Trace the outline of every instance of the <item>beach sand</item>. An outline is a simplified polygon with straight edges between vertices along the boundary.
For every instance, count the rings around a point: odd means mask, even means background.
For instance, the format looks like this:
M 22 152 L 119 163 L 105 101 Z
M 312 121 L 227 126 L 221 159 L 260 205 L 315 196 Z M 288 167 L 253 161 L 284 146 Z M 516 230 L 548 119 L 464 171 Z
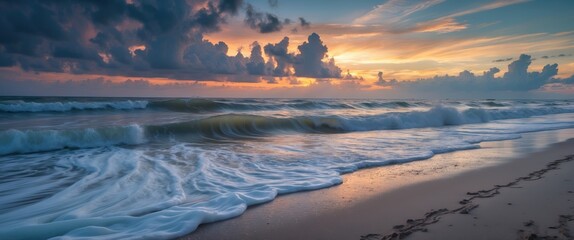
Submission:
M 281 196 L 269 203 L 251 207 L 242 216 L 226 221 L 202 225 L 193 233 L 181 239 L 391 239 L 408 236 L 413 239 L 514 239 L 550 236 L 556 236 L 560 239 L 569 239 L 574 230 L 574 161 L 566 156 L 574 154 L 574 140 L 563 141 L 573 136 L 573 129 L 524 134 L 522 139 L 496 142 L 482 143 L 480 149 L 441 154 L 425 161 L 361 170 L 344 176 L 344 184 L 316 191 L 298 193 Z M 549 142 L 561 142 L 543 148 Z

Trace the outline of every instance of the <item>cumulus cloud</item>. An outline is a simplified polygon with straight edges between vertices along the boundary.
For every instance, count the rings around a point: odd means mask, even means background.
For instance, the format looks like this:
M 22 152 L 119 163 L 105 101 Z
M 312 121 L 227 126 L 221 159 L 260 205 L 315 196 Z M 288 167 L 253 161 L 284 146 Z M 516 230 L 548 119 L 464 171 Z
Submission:
M 244 78 L 219 75 L 272 75 L 271 70 L 284 70 L 276 75 L 290 75 L 288 68 L 294 63 L 294 59 L 287 59 L 288 63 L 280 67 L 280 56 L 272 56 L 275 60 L 271 62 L 264 62 L 260 44 L 253 44 L 252 57 L 246 58 L 240 52 L 234 55 L 229 53 L 229 48 L 225 42 L 214 43 L 204 39 L 204 34 L 217 31 L 232 18 L 244 12 L 246 22 L 262 33 L 280 30 L 287 21 L 267 13 L 255 11 L 252 6 L 242 0 L 143 0 L 79 1 L 67 0 L 57 1 L 23 0 L 21 1 L 0 1 L 0 67 L 16 67 L 29 72 L 47 72 L 81 74 L 95 74 L 140 77 L 163 77 L 175 79 L 210 80 L 241 80 Z M 249 81 L 257 81 L 255 77 L 248 77 Z M 309 24 L 303 18 L 301 24 Z
M 253 42 L 249 61 L 247 62 L 246 67 L 249 74 L 256 75 L 265 75 L 266 71 L 265 66 L 266 68 L 264 57 L 263 59 L 262 49 L 258 42 Z
M 226 18 L 237 13 L 243 4 L 242 0 L 198 1 L 175 0 L 171 1 L 147 0 L 129 2 L 121 0 L 111 1 L 49 1 L 23 0 L 25 1 L 1 2 L 0 27 L 3 33 L 0 42 L 3 49 L 15 59 L 14 64 L 28 71 L 52 72 L 90 73 L 101 72 L 111 74 L 125 74 L 124 70 L 145 72 L 152 75 L 164 69 L 178 69 L 190 67 L 183 57 L 183 52 L 196 44 L 203 44 L 202 33 L 217 31 Z M 129 48 L 134 46 L 144 46 L 132 53 Z M 202 68 L 195 66 L 190 66 L 199 72 Z
M 279 76 L 283 76 L 292 75 L 290 67 L 294 60 L 294 54 L 288 52 L 289 41 L 289 37 L 284 37 L 281 41 L 275 44 L 268 44 L 264 47 L 266 55 L 270 57 L 268 66 L 272 66 L 275 65 L 270 75 Z
M 342 78 L 341 74 L 342 70 L 335 64 L 335 60 L 327 55 L 328 50 L 321 40 L 319 34 L 313 33 L 309 36 L 307 41 L 298 46 L 299 54 L 288 52 L 289 42 L 289 37 L 284 37 L 280 42 L 273 44 L 267 44 L 264 48 L 265 53 L 269 58 L 266 69 L 268 70 L 267 74 L 275 76 L 290 76 L 292 75 L 301 77 L 324 78 Z
M 328 62 L 323 62 L 323 59 L 327 57 L 328 50 L 326 45 L 323 45 L 319 35 L 313 32 L 308 38 L 308 40 L 298 47 L 300 53 L 297 57 L 294 65 L 295 73 L 298 76 L 312 77 L 329 78 L 341 78 L 341 69 L 335 65 L 335 61 L 334 58 L 330 58 Z
M 503 91 L 524 92 L 539 89 L 546 84 L 560 82 L 560 83 L 569 84 L 569 80 L 560 81 L 554 78 L 558 73 L 558 64 L 546 64 L 541 71 L 535 71 L 529 72 L 529 67 L 532 61 L 531 55 L 522 54 L 519 58 L 508 65 L 508 70 L 504 73 L 502 77 L 495 77 L 495 75 L 501 71 L 497 68 L 492 68 L 485 72 L 481 75 L 477 75 L 469 71 L 464 71 L 455 76 L 438 76 L 428 79 L 420 79 L 416 81 L 406 82 L 402 82 L 397 85 L 397 89 L 410 91 L 441 92 L 445 93 L 452 92 L 482 92 Z M 380 80 L 382 80 L 382 73 Z

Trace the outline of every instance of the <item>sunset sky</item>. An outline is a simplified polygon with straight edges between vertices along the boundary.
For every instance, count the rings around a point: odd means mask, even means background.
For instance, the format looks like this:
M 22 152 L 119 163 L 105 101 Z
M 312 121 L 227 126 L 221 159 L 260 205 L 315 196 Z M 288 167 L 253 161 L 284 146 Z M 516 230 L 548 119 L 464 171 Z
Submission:
M 356 1 L 332 0 L 328 1 L 278 0 L 194 0 L 40 1 L 0 1 L 0 95 L 129 96 L 220 97 L 324 97 L 367 98 L 526 98 L 530 97 L 571 98 L 574 90 L 574 0 L 368 0 Z

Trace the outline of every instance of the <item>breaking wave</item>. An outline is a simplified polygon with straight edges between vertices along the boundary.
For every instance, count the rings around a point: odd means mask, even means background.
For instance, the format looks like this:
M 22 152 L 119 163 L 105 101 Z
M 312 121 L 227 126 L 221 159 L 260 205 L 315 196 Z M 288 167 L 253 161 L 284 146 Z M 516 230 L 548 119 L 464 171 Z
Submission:
M 101 128 L 74 129 L 60 130 L 9 130 L 0 132 L 0 155 L 53 150 L 68 148 L 83 148 L 124 144 L 138 144 L 150 141 L 172 138 L 187 140 L 192 139 L 227 139 L 246 138 L 293 132 L 314 133 L 340 133 L 358 131 L 385 130 L 436 127 L 480 123 L 496 120 L 525 118 L 534 116 L 574 112 L 574 110 L 550 107 L 542 108 L 490 109 L 472 108 L 461 111 L 450 107 L 436 106 L 427 111 L 395 112 L 376 115 L 351 116 L 347 117 L 339 116 L 302 116 L 286 118 L 243 114 L 226 114 L 184 122 L 155 125 L 140 126 L 135 124 L 128 126 Z
M 144 130 L 138 125 L 134 125 L 126 126 L 102 128 L 73 129 L 63 130 L 18 130 L 12 129 L 0 132 L 0 155 L 16 153 L 24 153 L 37 152 L 70 148 L 86 148 L 124 144 L 128 144 L 133 145 L 145 142 Z

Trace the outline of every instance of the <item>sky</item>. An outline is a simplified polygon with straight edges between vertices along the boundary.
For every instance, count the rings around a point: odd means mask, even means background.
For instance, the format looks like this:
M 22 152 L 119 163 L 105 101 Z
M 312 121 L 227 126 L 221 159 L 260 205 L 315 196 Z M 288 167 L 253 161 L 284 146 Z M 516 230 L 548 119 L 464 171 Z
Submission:
M 292 98 L 573 98 L 574 89 L 574 0 L 564 0 L 318 0 L 62 0 L 56 1 L 23 0 L 0 2 L 0 95 L 154 97 L 257 97 Z

